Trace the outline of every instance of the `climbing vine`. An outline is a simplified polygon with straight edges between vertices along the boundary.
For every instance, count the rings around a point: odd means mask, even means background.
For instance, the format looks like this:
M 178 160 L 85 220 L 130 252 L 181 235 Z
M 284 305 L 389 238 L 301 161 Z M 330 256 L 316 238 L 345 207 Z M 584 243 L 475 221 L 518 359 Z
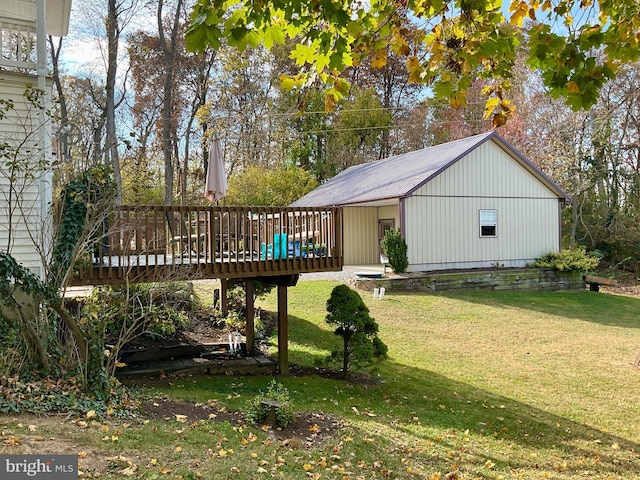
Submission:
M 62 286 L 72 264 L 82 251 L 91 250 L 106 232 L 100 230 L 106 220 L 106 213 L 115 195 L 115 184 L 112 177 L 110 167 L 103 165 L 98 165 L 89 169 L 80 175 L 70 180 L 62 192 L 59 204 L 58 230 L 49 268 L 51 283 L 58 287 Z

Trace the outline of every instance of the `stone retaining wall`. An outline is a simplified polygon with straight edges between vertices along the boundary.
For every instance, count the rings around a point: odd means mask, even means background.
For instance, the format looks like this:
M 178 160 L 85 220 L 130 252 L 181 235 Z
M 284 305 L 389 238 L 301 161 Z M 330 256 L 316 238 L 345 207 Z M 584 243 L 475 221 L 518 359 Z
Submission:
M 397 291 L 434 291 L 457 290 L 527 290 L 532 291 L 585 290 L 585 277 L 581 272 L 569 273 L 561 272 L 551 269 L 497 269 L 493 270 L 472 271 L 449 273 L 426 272 L 402 274 L 398 275 L 392 274 L 388 277 L 370 279 L 364 278 L 353 280 L 355 288 L 366 291 L 371 291 L 375 288 L 384 287 L 386 292 Z

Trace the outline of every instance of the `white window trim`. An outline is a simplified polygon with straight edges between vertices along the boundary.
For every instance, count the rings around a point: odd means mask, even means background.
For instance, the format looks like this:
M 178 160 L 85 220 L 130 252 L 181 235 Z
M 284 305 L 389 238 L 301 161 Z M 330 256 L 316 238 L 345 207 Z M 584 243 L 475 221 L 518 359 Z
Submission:
M 497 223 L 498 225 L 497 209 L 479 209 L 479 234 L 480 238 L 497 238 Z M 496 232 L 492 235 L 483 235 L 482 231 L 483 227 L 493 226 Z

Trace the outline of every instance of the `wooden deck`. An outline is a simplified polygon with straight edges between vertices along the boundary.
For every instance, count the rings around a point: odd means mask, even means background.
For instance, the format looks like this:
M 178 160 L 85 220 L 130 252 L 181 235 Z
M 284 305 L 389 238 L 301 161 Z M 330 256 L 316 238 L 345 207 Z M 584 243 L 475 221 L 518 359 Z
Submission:
M 343 265 L 342 234 L 342 210 L 338 208 L 237 207 L 189 206 L 123 206 L 118 208 L 106 223 L 94 246 L 92 254 L 77 265 L 72 285 L 95 285 L 221 278 L 251 278 L 268 277 L 276 283 L 287 284 L 287 278 L 303 273 L 341 270 Z

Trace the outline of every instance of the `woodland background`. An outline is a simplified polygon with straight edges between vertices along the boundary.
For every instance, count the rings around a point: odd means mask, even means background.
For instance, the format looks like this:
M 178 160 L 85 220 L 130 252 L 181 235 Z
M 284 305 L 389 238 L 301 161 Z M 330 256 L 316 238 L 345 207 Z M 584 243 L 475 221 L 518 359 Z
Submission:
M 296 73 L 298 66 L 288 57 L 286 45 L 239 50 L 224 45 L 197 54 L 185 50 L 184 33 L 189 24 L 190 0 L 147 2 L 140 0 L 74 0 L 71 33 L 66 39 L 50 38 L 51 68 L 55 92 L 57 156 L 56 181 L 59 190 L 67 180 L 95 165 L 110 164 L 117 187 L 117 202 L 124 204 L 205 204 L 203 194 L 208 144 L 213 137 L 221 139 L 230 185 L 225 205 L 286 205 L 347 167 L 495 129 L 486 113 L 481 83 L 469 86 L 465 108 L 454 109 L 449 101 L 436 98 L 426 86 L 410 83 L 404 60 L 389 51 L 384 62 L 370 61 L 349 68 L 344 75 L 352 86 L 344 97 L 328 110 L 322 86 L 285 91 L 281 87 L 280 75 Z M 640 91 L 637 84 L 640 64 L 626 65 L 600 92 L 596 105 L 579 113 L 546 93 L 539 75 L 524 66 L 524 51 L 521 59 L 516 66 L 510 94 L 517 109 L 498 132 L 555 181 L 573 198 L 564 210 L 564 246 L 582 245 L 602 256 L 601 266 L 637 277 L 640 272 L 640 230 L 637 213 L 640 202 Z M 93 59 L 85 64 L 72 60 L 79 47 Z

